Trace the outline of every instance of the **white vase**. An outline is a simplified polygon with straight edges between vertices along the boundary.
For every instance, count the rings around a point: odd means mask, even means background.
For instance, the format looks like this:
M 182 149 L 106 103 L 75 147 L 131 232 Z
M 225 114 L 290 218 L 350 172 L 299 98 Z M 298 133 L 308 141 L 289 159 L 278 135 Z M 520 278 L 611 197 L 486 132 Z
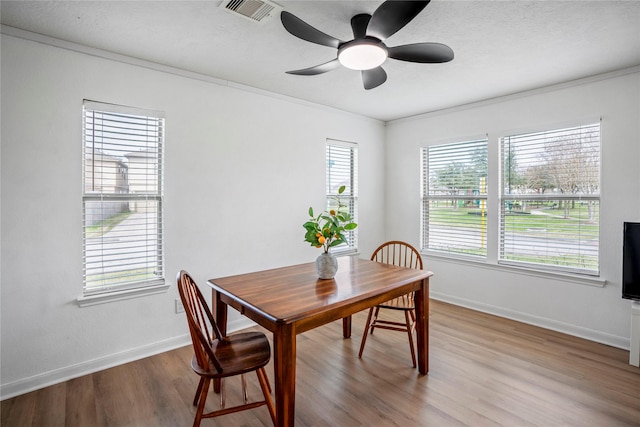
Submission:
M 323 253 L 316 258 L 316 271 L 320 279 L 333 279 L 337 271 L 338 267 L 338 263 L 337 258 L 330 253 Z

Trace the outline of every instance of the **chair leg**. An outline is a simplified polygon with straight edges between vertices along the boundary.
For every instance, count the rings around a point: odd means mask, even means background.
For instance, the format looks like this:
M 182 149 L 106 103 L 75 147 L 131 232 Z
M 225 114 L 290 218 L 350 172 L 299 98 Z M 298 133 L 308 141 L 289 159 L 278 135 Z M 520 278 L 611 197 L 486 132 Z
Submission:
M 195 406 L 197 406 L 202 389 L 204 381 L 204 377 L 200 377 L 199 385 L 198 386 L 194 397 L 193 404 Z
M 241 374 L 242 391 L 243 399 L 244 403 L 247 404 L 248 402 L 247 383 L 246 379 L 244 374 Z
M 417 367 L 416 358 L 413 339 L 413 331 L 412 324 L 409 311 L 405 311 L 406 328 L 407 330 L 409 341 L 413 366 L 415 368 Z
M 378 318 L 380 309 L 380 307 L 376 306 L 375 309 L 373 317 L 373 320 L 370 325 L 370 334 L 373 334 L 374 330 L 376 326 L 376 322 Z
M 202 386 L 200 393 L 198 405 L 196 412 L 196 415 L 194 420 L 193 427 L 199 427 L 203 414 L 206 400 L 210 383 L 210 379 L 201 377 L 202 381 Z M 222 394 L 222 389 L 221 392 Z
M 267 375 L 266 376 L 266 372 L 263 367 L 263 372 L 268 392 L 270 394 L 272 393 L 272 389 Z
M 370 326 L 371 320 L 374 310 L 374 308 L 370 308 L 365 326 L 362 339 L 358 357 L 361 358 L 362 356 Z
M 256 372 L 264 397 L 265 401 L 271 417 L 274 426 L 276 426 L 276 416 L 275 409 L 273 401 L 271 397 L 271 388 L 264 368 L 259 368 Z
M 225 408 L 226 402 L 225 395 L 224 378 L 221 378 L 220 381 L 220 408 L 223 409 Z

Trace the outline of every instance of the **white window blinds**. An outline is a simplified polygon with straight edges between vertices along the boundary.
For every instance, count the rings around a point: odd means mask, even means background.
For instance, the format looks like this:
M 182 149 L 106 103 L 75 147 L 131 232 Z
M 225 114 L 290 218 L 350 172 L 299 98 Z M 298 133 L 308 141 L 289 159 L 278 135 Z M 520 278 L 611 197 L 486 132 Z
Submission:
M 422 250 L 433 251 L 479 257 L 486 257 L 486 236 L 487 164 L 487 138 L 426 147 L 422 149 Z
M 326 184 L 327 210 L 337 209 L 336 198 L 340 199 L 342 204 L 348 206 L 349 212 L 355 223 L 357 223 L 357 177 L 358 173 L 357 168 L 357 145 L 352 143 L 328 139 L 326 146 Z M 344 233 L 348 244 L 336 246 L 332 251 L 337 252 L 347 252 L 357 250 L 357 228 Z M 341 186 L 345 186 L 345 190 L 342 194 L 338 194 L 338 191 Z
M 163 238 L 162 219 L 164 121 L 163 113 L 89 101 L 85 101 L 83 112 L 83 174 L 84 294 L 89 295 L 159 285 L 164 282 Z
M 595 275 L 599 274 L 600 141 L 600 123 L 541 132 L 513 135 L 501 138 L 502 169 L 501 173 L 499 262 L 533 268 Z

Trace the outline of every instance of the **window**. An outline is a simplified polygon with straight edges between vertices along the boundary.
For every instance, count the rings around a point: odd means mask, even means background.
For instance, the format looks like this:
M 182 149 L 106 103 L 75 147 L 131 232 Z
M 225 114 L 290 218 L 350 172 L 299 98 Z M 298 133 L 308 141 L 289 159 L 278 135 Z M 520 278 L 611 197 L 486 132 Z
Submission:
M 336 209 L 336 196 L 340 199 L 342 204 L 348 206 L 349 214 L 357 224 L 357 144 L 334 140 L 327 140 L 326 151 L 326 182 L 327 210 Z M 335 253 L 357 251 L 357 228 L 346 232 L 346 239 L 349 245 L 339 245 L 332 249 Z M 342 194 L 338 194 L 338 191 L 341 186 L 345 186 L 345 190 Z
M 487 138 L 432 146 L 422 149 L 422 238 L 421 245 L 422 249 L 450 254 L 460 254 L 486 258 L 487 252 L 486 240 L 487 160 Z
M 501 173 L 499 263 L 550 270 L 597 275 L 599 271 L 600 135 L 600 123 L 549 131 L 514 135 L 501 138 Z
M 157 287 L 164 284 L 163 228 L 162 224 L 164 119 L 162 113 L 121 106 L 85 101 L 83 111 L 83 226 L 84 248 L 84 297 L 95 295 Z

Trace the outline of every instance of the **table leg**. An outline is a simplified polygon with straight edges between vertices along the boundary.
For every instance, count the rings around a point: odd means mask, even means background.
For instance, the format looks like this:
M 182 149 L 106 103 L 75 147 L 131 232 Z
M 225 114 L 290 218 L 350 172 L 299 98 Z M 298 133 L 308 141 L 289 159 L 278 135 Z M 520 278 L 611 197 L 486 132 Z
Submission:
M 225 303 L 221 301 L 220 293 L 212 289 L 212 309 L 213 315 L 217 325 L 223 336 L 226 336 L 227 330 L 227 317 L 228 307 Z M 213 381 L 214 385 L 213 387 L 215 393 L 220 393 L 221 387 L 220 380 L 216 379 Z
M 296 336 L 294 326 L 290 324 L 283 324 L 278 326 L 274 334 L 274 358 L 275 402 L 277 427 L 293 427 L 295 419 L 295 390 L 296 368 Z
M 346 338 L 350 338 L 351 334 L 352 322 L 352 316 L 348 316 L 344 318 L 343 319 L 343 337 Z
M 227 332 L 227 318 L 228 306 L 220 299 L 221 295 L 216 290 L 212 290 L 212 313 L 216 322 L 218 327 L 223 335 L 224 337 Z
M 428 358 L 429 348 L 429 279 L 427 278 L 422 281 L 422 287 L 415 292 L 416 329 L 418 353 L 418 369 L 421 374 L 427 374 L 429 367 L 429 362 Z

